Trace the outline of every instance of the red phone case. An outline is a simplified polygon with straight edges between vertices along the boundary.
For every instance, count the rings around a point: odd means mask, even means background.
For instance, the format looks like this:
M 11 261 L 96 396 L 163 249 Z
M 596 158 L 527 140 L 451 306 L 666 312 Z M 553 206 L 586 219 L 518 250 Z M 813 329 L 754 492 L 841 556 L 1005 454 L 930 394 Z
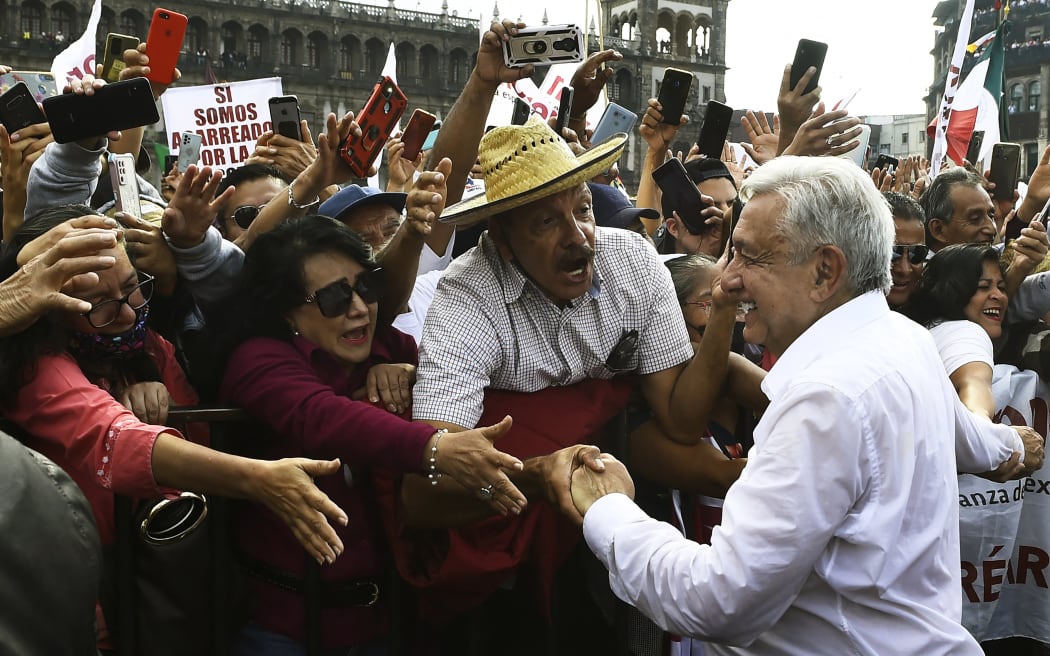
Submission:
M 413 113 L 402 136 L 403 149 L 401 157 L 414 162 L 419 153 L 436 120 L 436 115 L 417 108 Z
M 349 138 L 340 149 L 340 154 L 356 177 L 362 178 L 367 177 L 368 170 L 380 153 L 402 115 L 407 107 L 407 97 L 390 77 L 384 77 L 379 80 L 364 107 L 357 117 L 357 122 L 363 134 L 360 139 Z
M 153 14 L 146 42 L 146 54 L 149 59 L 150 74 L 146 78 L 159 84 L 171 84 L 174 80 L 175 70 L 189 19 L 185 15 L 163 8 L 157 8 Z

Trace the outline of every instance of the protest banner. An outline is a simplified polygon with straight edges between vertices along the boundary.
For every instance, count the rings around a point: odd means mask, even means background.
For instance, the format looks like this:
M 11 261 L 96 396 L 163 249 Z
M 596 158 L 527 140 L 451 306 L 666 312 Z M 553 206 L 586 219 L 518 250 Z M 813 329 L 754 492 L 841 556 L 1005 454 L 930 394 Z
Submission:
M 1050 480 L 1045 467 L 1028 478 L 1000 484 L 972 475 L 959 476 L 960 533 L 962 578 L 963 625 L 980 641 L 1024 635 L 1045 642 L 1050 641 L 1050 510 Z M 996 421 L 1012 425 L 1028 425 L 1045 437 L 1048 429 L 1048 389 L 1035 372 L 1018 370 L 1012 366 L 998 365 L 994 367 L 993 386 L 997 410 Z
M 276 77 L 221 84 L 171 88 L 161 97 L 164 116 L 165 138 L 172 155 L 178 153 L 181 132 L 194 132 L 202 136 L 202 144 L 199 164 L 226 171 L 244 164 L 254 151 L 256 141 L 263 132 L 272 130 L 268 106 L 269 97 L 283 95 L 281 78 Z

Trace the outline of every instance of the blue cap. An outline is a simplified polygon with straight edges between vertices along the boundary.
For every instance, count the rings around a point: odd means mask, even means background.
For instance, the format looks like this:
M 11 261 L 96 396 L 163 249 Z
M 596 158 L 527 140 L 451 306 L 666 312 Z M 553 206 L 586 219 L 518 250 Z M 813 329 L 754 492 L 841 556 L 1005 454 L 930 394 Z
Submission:
M 407 193 L 384 192 L 371 187 L 362 187 L 356 184 L 346 186 L 321 204 L 318 210 L 318 214 L 341 220 L 346 213 L 356 207 L 373 203 L 381 203 L 389 205 L 399 212 L 403 212 L 407 198 Z
M 623 192 L 609 185 L 588 182 L 587 185 L 591 192 L 593 209 L 596 225 L 606 227 L 628 229 L 640 218 L 660 219 L 660 212 L 650 208 L 637 208 Z

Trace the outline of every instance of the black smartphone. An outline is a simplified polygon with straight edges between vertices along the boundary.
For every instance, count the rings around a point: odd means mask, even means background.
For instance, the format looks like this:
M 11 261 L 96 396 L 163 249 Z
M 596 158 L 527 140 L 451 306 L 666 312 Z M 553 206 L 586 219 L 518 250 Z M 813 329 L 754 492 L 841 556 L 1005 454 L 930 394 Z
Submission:
M 989 181 L 995 183 L 996 186 L 991 196 L 996 200 L 1012 200 L 1017 185 L 1020 169 L 1020 145 L 1015 143 L 996 143 L 992 150 Z
M 693 77 L 691 73 L 679 69 L 667 68 L 661 81 L 657 99 L 661 106 L 662 123 L 678 126 L 684 111 Z
M 514 107 L 511 120 L 511 125 L 524 125 L 531 113 L 531 107 L 528 102 L 525 101 L 520 98 L 515 98 Z
M 571 86 L 563 86 L 561 92 L 558 113 L 556 120 L 555 132 L 560 136 L 562 135 L 562 130 L 568 126 L 574 94 L 574 88 Z
M 105 85 L 90 96 L 70 93 L 43 99 L 43 108 L 56 143 L 66 143 L 87 138 L 103 136 L 111 131 L 128 129 L 153 124 L 160 120 L 149 79 L 136 78 Z
M 894 172 L 899 164 L 899 159 L 886 154 L 879 154 L 876 160 L 873 168 L 877 168 L 884 173 L 891 172 L 891 168 Z
M 695 235 L 702 234 L 710 228 L 704 221 L 701 212 L 707 207 L 697 186 L 689 177 L 681 161 L 673 157 L 652 172 L 654 180 L 661 191 L 662 196 L 661 201 L 665 220 L 672 216 L 672 211 L 676 212 L 689 232 Z
M 826 43 L 804 39 L 799 39 L 794 59 L 791 66 L 790 79 L 790 88 L 794 89 L 802 77 L 811 66 L 816 68 L 816 72 L 803 91 L 804 94 L 813 91 L 818 85 L 821 72 L 828 48 Z
M 268 102 L 272 126 L 275 133 L 300 141 L 302 140 L 300 126 L 301 114 L 296 95 L 283 96 L 271 97 Z
M 732 123 L 733 108 L 712 99 L 707 104 L 704 120 L 697 141 L 700 154 L 713 159 L 720 159 Z
M 983 130 L 977 130 L 972 133 L 968 146 L 966 156 L 966 160 L 976 166 L 979 161 L 985 133 Z
M 0 95 L 0 121 L 8 131 L 9 135 L 27 126 L 46 121 L 45 115 L 41 110 L 28 86 L 22 81 L 13 86 L 6 92 Z

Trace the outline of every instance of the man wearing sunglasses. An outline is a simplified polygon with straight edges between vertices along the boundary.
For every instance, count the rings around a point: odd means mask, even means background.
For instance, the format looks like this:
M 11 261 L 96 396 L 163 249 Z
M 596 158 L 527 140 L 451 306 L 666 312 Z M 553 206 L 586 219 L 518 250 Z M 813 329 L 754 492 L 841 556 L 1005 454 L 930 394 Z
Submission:
M 891 307 L 897 309 L 905 304 L 917 286 L 930 250 L 924 242 L 925 236 L 925 216 L 919 204 L 909 196 L 898 192 L 884 192 L 883 195 L 890 207 L 895 227 L 895 239 L 891 259 L 892 285 L 886 299 Z
M 276 168 L 264 164 L 252 163 L 233 169 L 223 178 L 216 191 L 216 196 L 220 196 L 228 187 L 234 187 L 235 191 L 221 207 L 217 213 L 215 223 L 223 237 L 230 241 L 235 241 L 242 233 L 248 229 L 261 210 L 272 198 L 285 189 L 287 185 Z

